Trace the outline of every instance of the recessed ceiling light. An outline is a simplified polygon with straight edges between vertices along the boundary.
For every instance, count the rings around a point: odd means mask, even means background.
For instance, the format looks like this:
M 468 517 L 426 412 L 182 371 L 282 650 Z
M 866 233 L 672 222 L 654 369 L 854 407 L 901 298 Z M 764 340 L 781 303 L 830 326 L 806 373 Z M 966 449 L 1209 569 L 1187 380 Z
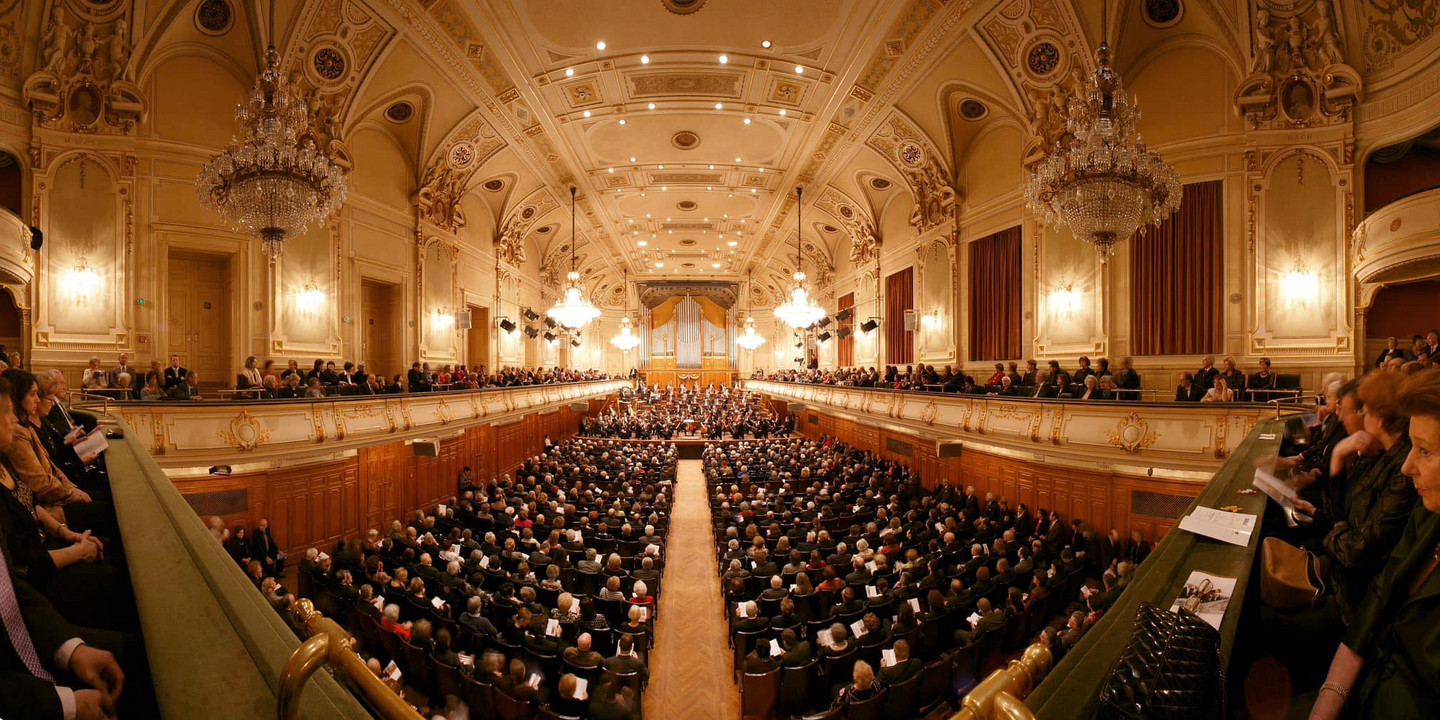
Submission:
M 721 263 L 717 262 L 714 262 L 711 264 L 712 268 L 717 269 L 721 267 Z
M 640 60 L 641 64 L 649 64 L 650 60 L 649 55 L 641 55 Z
M 723 104 L 721 103 L 715 103 L 714 108 L 717 110 L 722 110 L 723 108 Z
M 664 191 L 668 191 L 668 186 L 662 185 L 661 190 Z
M 761 44 L 762 48 L 769 49 L 772 45 L 771 41 L 767 40 L 763 40 Z
M 646 216 L 645 216 L 647 219 L 652 217 L 650 213 L 646 213 Z
M 648 241 L 644 240 L 640 240 L 636 242 L 639 247 L 644 247 L 648 246 Z
M 753 193 L 751 194 L 757 194 L 758 192 L 759 191 L 755 188 L 752 188 L 751 192 Z
M 648 104 L 648 109 L 652 111 L 656 109 L 656 104 L 652 102 Z
M 796 65 L 798 66 L 795 66 L 795 73 L 798 74 L 803 74 L 804 72 L 804 67 L 800 65 Z
M 729 193 L 728 192 L 727 197 L 732 198 L 733 198 L 733 193 Z
M 659 170 L 663 170 L 665 165 L 661 164 L 657 166 Z
M 738 157 L 736 157 L 735 160 L 736 163 L 738 163 L 742 162 L 742 158 Z
M 622 118 L 617 121 L 621 125 L 625 125 L 627 124 L 627 120 L 623 118 Z
M 735 247 L 738 245 L 738 241 L 727 241 L 727 245 L 731 247 Z
M 669 230 L 668 229 L 667 234 L 673 234 L 673 230 Z
M 724 54 L 721 54 L 718 59 L 720 64 L 728 64 L 728 56 Z
M 758 172 L 762 174 L 765 173 L 765 168 L 762 167 L 758 169 Z
M 634 156 L 630 157 L 630 162 L 634 163 L 638 159 Z
M 708 217 L 704 217 L 702 221 L 707 222 L 709 221 Z
M 712 164 L 707 167 L 711 170 L 714 170 L 715 168 L 716 167 Z
M 781 109 L 778 114 L 781 116 L 786 116 L 787 114 L 787 110 L 785 109 Z
M 645 192 L 641 192 L 639 196 L 643 198 L 646 197 L 646 193 Z
M 668 222 L 672 220 L 672 218 L 671 217 L 667 217 L 666 220 Z
M 723 218 L 729 219 L 728 218 L 728 214 L 723 214 Z
M 607 45 L 603 40 L 596 43 L 596 49 L 602 51 L 606 49 Z
M 751 118 L 746 117 L 748 118 L 744 118 L 743 122 L 746 126 L 747 125 L 751 124 Z
M 614 172 L 614 168 L 612 167 L 608 169 L 608 172 L 611 174 L 615 173 Z
M 744 225 L 746 221 L 747 220 L 743 218 L 739 220 L 740 224 Z
M 707 191 L 709 191 L 713 189 L 713 187 L 711 186 L 707 186 Z
M 662 262 L 658 262 L 658 260 L 655 264 L 655 267 L 659 268 L 663 268 L 664 267 L 664 263 Z
M 587 110 L 583 112 L 583 117 L 587 118 L 591 117 L 591 111 Z
M 567 69 L 563 72 L 567 77 L 575 75 L 574 74 L 574 69 L 572 68 L 565 68 Z

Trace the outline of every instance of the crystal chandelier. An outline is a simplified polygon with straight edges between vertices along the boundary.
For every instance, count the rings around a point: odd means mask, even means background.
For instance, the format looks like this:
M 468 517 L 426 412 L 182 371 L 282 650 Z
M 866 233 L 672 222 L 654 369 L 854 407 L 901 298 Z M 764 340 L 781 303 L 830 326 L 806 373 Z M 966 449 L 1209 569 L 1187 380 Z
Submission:
M 589 300 L 585 299 L 580 275 L 576 269 L 575 203 L 577 188 L 571 185 L 570 190 L 572 202 L 572 214 L 571 269 L 567 275 L 567 281 L 563 298 L 547 311 L 547 315 L 568 330 L 578 330 L 587 325 L 599 315 L 600 311 Z
M 758 334 L 755 329 L 753 317 L 748 314 L 744 322 L 744 329 L 737 339 L 737 344 L 747 351 L 753 351 L 766 341 L 764 337 Z M 747 283 L 746 294 L 750 293 L 750 284 L 754 281 L 751 278 L 751 273 L 747 273 Z
M 280 55 L 272 43 L 266 51 L 264 70 L 257 78 L 247 103 L 237 107 L 235 115 L 240 130 L 229 146 L 204 165 L 195 183 L 200 204 L 222 216 L 236 230 L 261 238 L 265 254 L 273 260 L 281 255 L 285 238 L 303 231 L 310 224 L 327 219 L 344 203 L 347 192 L 346 172 L 309 137 L 309 125 L 304 100 L 288 86 L 279 66 Z M 274 38 L 272 1 L 270 38 Z
M 776 308 L 774 312 L 786 324 L 797 329 L 809 327 L 825 315 L 824 310 L 818 306 L 810 296 L 803 267 L 803 243 L 801 218 L 801 187 L 796 187 L 797 204 L 797 270 L 792 277 L 793 282 L 787 302 Z
M 624 274 L 622 282 L 622 289 L 625 293 L 626 303 L 626 315 L 622 318 L 619 332 L 611 338 L 611 343 L 623 352 L 627 352 L 639 345 L 641 341 L 639 337 L 634 331 L 628 309 L 628 269 L 623 269 Z
M 1046 225 L 1068 225 L 1075 237 L 1093 244 L 1105 263 L 1117 243 L 1152 224 L 1157 224 L 1178 209 L 1182 193 L 1178 174 L 1156 154 L 1149 152 L 1136 129 L 1140 109 L 1129 101 L 1118 74 L 1110 67 L 1111 53 L 1108 43 L 1101 43 L 1096 53 L 1097 67 L 1083 96 L 1070 97 L 1066 114 L 1067 141 L 1057 141 L 1054 151 L 1037 164 L 1026 187 L 1027 206 L 1042 214 Z

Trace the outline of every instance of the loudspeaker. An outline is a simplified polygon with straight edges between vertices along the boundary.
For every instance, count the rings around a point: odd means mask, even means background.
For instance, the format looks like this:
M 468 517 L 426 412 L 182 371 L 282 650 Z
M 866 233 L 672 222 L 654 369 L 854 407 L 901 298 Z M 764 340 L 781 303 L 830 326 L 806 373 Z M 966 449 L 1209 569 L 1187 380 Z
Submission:
M 524 329 L 525 334 L 530 338 L 533 339 L 538 336 L 539 332 L 537 329 L 531 326 L 526 326 Z
M 962 452 L 963 444 L 961 441 L 950 441 L 942 440 L 936 442 L 936 454 L 938 458 L 947 458 L 960 457 Z
M 840 328 L 837 333 L 838 338 L 843 339 L 847 338 L 852 334 L 850 328 Z
M 545 326 L 550 329 L 556 329 L 557 323 L 551 318 L 547 317 L 544 322 Z
M 853 316 L 853 312 L 851 308 L 845 308 L 836 313 L 835 320 L 842 322 L 848 320 Z
M 904 314 L 904 329 L 907 331 L 914 331 L 917 326 L 917 316 L 915 310 L 906 310 Z
M 827 332 L 823 332 L 817 336 L 817 340 L 822 343 L 830 340 L 832 336 L 830 332 L 826 331 Z
M 581 346 L 580 340 L 576 339 L 572 339 L 571 342 L 572 347 L 576 347 L 577 348 Z
M 532 321 L 537 320 L 540 316 L 531 309 L 529 308 L 525 308 L 522 313 L 523 317 L 528 321 Z
M 818 327 L 823 328 L 827 327 L 831 322 L 831 318 L 827 316 L 820 319 L 817 323 Z
M 547 331 L 542 335 L 546 341 L 553 341 L 558 337 L 554 333 Z
M 472 329 L 472 318 L 471 311 L 468 310 L 457 312 L 455 317 L 457 330 L 468 330 Z
M 505 333 L 513 333 L 517 328 L 516 324 L 508 318 L 502 317 L 499 321 L 499 326 Z
M 860 330 L 867 333 L 874 331 L 879 325 L 878 319 L 870 318 L 860 325 Z
M 805 410 L 805 403 L 799 403 L 791 402 L 786 405 L 787 412 L 792 413 L 799 413 Z
M 39 251 L 43 245 L 44 239 L 43 232 L 37 227 L 33 226 L 29 226 L 32 235 L 30 244 L 32 251 Z
M 439 444 L 438 440 L 432 439 L 414 439 L 411 445 L 414 456 L 421 457 L 438 457 Z
M 572 412 L 580 412 L 584 413 L 589 411 L 589 406 L 588 402 L 574 402 L 569 405 Z

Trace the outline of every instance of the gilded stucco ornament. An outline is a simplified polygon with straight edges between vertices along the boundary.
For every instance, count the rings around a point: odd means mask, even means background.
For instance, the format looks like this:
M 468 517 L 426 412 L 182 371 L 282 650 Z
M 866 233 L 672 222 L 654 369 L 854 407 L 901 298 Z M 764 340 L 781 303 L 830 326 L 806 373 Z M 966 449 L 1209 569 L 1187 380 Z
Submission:
M 246 411 L 242 410 L 227 426 L 218 431 L 220 438 L 228 445 L 240 451 L 248 451 L 253 450 L 269 440 L 272 436 L 273 432 Z
M 1158 434 L 1148 426 L 1148 422 L 1140 417 L 1138 413 L 1132 412 L 1125 417 L 1118 421 L 1115 429 L 1106 429 L 1105 434 L 1110 444 L 1132 453 L 1138 453 L 1143 449 L 1151 447 L 1158 440 Z

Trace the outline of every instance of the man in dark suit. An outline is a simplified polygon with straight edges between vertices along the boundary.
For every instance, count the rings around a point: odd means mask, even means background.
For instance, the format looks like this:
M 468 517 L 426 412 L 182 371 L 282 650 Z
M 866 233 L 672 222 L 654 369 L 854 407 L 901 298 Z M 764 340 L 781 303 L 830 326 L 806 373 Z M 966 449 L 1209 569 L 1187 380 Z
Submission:
M 109 380 L 112 387 L 118 384 L 118 379 L 121 374 L 129 374 L 133 381 L 140 377 L 137 373 L 133 366 L 129 364 L 129 354 L 121 352 L 119 356 L 119 364 L 111 370 Z
M 618 674 L 638 673 L 642 683 L 648 681 L 649 675 L 648 666 L 634 653 L 634 640 L 632 636 L 627 634 L 622 634 L 618 644 L 618 651 L 616 655 L 606 659 L 603 664 L 607 671 Z
M 1393 358 L 1398 358 L 1402 361 L 1406 359 L 1406 355 L 1405 350 L 1399 347 L 1397 338 L 1393 337 L 1387 338 L 1387 348 L 1381 352 L 1374 363 L 1375 367 L 1383 367 L 1387 361 Z
M 743 604 L 745 611 L 745 616 L 735 622 L 734 626 L 735 632 L 755 632 L 761 630 L 768 629 L 770 624 L 768 619 L 759 616 L 758 606 L 756 602 L 750 601 Z
M 1037 377 L 1033 387 L 1027 391 L 1027 396 L 1034 398 L 1055 398 L 1057 395 L 1057 387 L 1051 383 L 1050 373 L 1046 372 L 1040 372 Z
M 409 392 L 429 392 L 431 384 L 426 373 L 421 370 L 421 363 L 414 362 L 407 374 L 407 388 Z
M 565 661 L 582 668 L 593 668 L 601 665 L 605 659 L 598 653 L 591 649 L 592 639 L 589 633 L 581 633 L 578 637 L 575 646 L 565 648 L 562 656 Z
M 467 611 L 458 618 L 459 625 L 478 637 L 487 638 L 493 638 L 498 635 L 498 631 L 491 621 L 482 614 L 483 600 L 479 595 L 473 595 L 467 602 Z
M 788 629 L 781 632 L 781 645 L 785 651 L 781 658 L 782 665 L 786 667 L 799 667 L 810 663 L 813 657 L 810 643 L 804 639 L 798 639 L 794 630 Z
M 746 655 L 743 665 L 744 673 L 759 674 L 767 673 L 777 668 L 777 660 L 771 657 L 771 649 L 769 641 L 762 638 L 756 642 L 754 649 Z
M 277 578 L 283 575 L 287 554 L 280 551 L 269 528 L 268 518 L 260 518 L 257 528 L 253 533 L 251 538 L 252 550 L 252 558 L 261 559 L 266 568 L 266 574 Z
M 170 355 L 170 365 L 163 370 L 163 387 L 168 391 L 184 383 L 185 379 L 188 374 L 188 370 L 181 366 L 180 356 L 177 354 Z
M 981 597 L 977 602 L 976 613 L 980 616 L 970 630 L 960 629 L 955 632 L 955 641 L 962 645 L 969 645 L 981 642 L 986 633 L 999 631 L 1005 626 L 1005 614 L 1003 608 L 998 607 L 992 608 L 989 599 Z
M 1021 377 L 1020 385 L 1028 387 L 1037 384 L 1037 365 L 1036 360 L 1026 360 L 1026 367 L 1025 371 Z
M 1141 400 L 1141 377 L 1132 367 L 1132 359 L 1127 356 L 1120 359 L 1120 371 L 1116 377 L 1116 385 L 1119 390 L 1127 392 L 1117 392 L 1117 400 L 1137 401 Z
M 1190 372 L 1183 372 L 1176 389 L 1174 402 L 1198 402 L 1204 393 L 1195 381 L 1195 377 Z
M 1215 378 L 1219 375 L 1219 370 L 1214 367 L 1214 357 L 1211 355 L 1207 355 L 1202 358 L 1202 365 L 1193 375 L 1194 384 L 1202 395 L 1207 391 L 1213 387 Z
M 917 659 L 910 658 L 908 641 L 902 639 L 895 641 L 893 649 L 895 660 L 895 664 L 881 669 L 876 675 L 877 679 L 886 685 L 891 687 L 909 680 L 919 675 L 923 668 L 923 663 Z

